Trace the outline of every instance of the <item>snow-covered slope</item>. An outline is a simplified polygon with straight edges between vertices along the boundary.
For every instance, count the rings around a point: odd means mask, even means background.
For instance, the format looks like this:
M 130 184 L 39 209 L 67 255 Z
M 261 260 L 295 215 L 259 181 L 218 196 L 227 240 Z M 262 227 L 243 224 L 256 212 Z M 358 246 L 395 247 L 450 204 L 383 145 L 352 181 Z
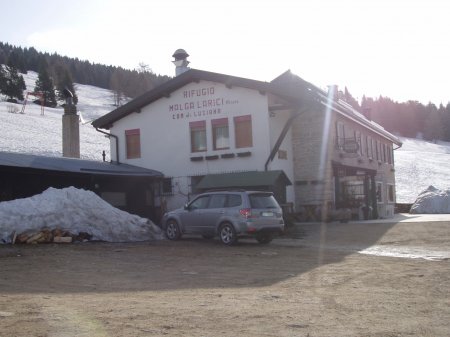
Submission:
M 0 151 L 30 153 L 51 156 L 62 156 L 62 120 L 63 108 L 46 108 L 42 117 L 40 106 L 32 103 L 35 98 L 30 96 L 23 115 L 21 114 L 22 104 L 14 104 L 0 101 Z M 80 154 L 82 159 L 102 160 L 102 153 L 104 149 L 107 155 L 106 160 L 109 160 L 109 154 L 110 150 L 109 141 L 105 136 L 94 129 L 89 122 L 113 110 L 113 97 L 112 91 L 91 86 L 75 84 L 79 102 L 77 107 L 82 123 L 80 127 Z M 24 77 L 28 92 L 33 91 L 37 77 L 35 72 L 29 71 Z M 17 111 L 12 113 L 9 111 Z
M 421 140 L 405 138 L 400 138 L 404 145 L 393 153 L 395 153 L 396 194 L 398 203 L 414 203 L 419 194 L 431 185 L 441 190 L 445 190 L 450 188 L 450 143 L 446 142 L 438 142 L 437 144 Z
M 62 156 L 62 138 L 61 133 L 63 108 L 54 109 L 46 108 L 44 116 L 40 116 L 40 106 L 31 103 L 26 106 L 25 114 L 7 112 L 11 109 L 16 109 L 19 113 L 23 105 L 0 102 L 0 151 L 6 151 L 58 156 Z M 431 185 L 442 190 L 450 189 L 450 143 L 440 142 L 436 144 L 415 139 L 401 138 L 403 146 L 395 152 L 396 183 L 397 203 L 413 203 L 419 194 Z M 80 126 L 80 150 L 82 159 L 102 160 L 102 150 L 106 151 L 109 161 L 109 140 L 91 126 L 89 122 L 113 110 L 113 93 L 109 90 L 86 85 L 75 84 L 79 101 L 77 106 L 82 122 Z M 24 77 L 28 91 L 33 91 L 37 76 L 35 72 L 29 71 Z

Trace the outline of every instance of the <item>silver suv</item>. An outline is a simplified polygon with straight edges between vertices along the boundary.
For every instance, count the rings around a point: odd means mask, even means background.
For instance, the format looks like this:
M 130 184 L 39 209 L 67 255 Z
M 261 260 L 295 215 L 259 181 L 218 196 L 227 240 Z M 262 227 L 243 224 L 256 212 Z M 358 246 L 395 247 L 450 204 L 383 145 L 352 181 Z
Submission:
M 271 192 L 253 191 L 220 191 L 200 194 L 183 208 L 168 212 L 163 216 L 162 227 L 169 240 L 177 240 L 184 234 L 200 234 L 205 238 L 212 238 L 217 235 L 224 244 L 231 245 L 237 242 L 238 236 L 254 236 L 259 243 L 270 243 L 275 235 L 284 231 L 284 223 L 282 215 L 282 210 Z

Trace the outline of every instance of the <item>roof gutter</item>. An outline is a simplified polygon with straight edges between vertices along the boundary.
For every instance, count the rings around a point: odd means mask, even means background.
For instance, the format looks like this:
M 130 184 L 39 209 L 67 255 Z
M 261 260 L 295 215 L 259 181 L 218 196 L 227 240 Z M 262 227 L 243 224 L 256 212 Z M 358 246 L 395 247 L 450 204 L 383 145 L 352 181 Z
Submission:
M 267 170 L 268 172 L 268 167 L 269 163 L 273 160 L 281 145 L 288 131 L 291 126 L 292 121 L 298 117 L 309 109 L 309 107 L 307 107 L 301 110 L 298 109 L 286 122 L 272 150 L 266 162 L 264 167 L 266 172 Z
M 95 130 L 101 133 L 106 135 L 109 139 L 111 137 L 115 138 L 116 146 L 115 145 L 116 151 L 116 163 L 119 164 L 120 164 L 119 159 L 119 143 L 118 136 L 106 132 L 101 130 L 96 127 L 95 126 Z
M 393 150 L 397 150 L 401 148 L 403 144 L 404 143 L 399 143 L 401 144 L 397 146 L 399 147 L 393 149 Z

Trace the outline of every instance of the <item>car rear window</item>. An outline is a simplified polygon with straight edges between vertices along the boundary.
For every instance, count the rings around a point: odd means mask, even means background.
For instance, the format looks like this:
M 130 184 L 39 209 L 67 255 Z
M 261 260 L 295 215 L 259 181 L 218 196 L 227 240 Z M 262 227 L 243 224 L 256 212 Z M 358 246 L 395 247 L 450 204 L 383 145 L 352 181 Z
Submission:
M 250 194 L 249 197 L 251 208 L 257 208 L 255 209 L 262 208 L 278 208 L 279 206 L 272 194 L 262 193 L 257 193 L 255 194 Z

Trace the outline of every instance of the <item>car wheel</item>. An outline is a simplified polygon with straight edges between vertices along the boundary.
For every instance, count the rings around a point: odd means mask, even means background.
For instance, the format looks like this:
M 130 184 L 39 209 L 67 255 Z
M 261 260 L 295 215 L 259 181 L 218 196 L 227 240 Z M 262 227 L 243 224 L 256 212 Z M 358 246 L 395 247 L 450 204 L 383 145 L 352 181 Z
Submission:
M 181 236 L 181 232 L 178 223 L 174 220 L 169 220 L 167 223 L 165 232 L 168 239 L 171 240 L 178 240 Z
M 237 235 L 235 230 L 233 226 L 229 223 L 225 223 L 220 227 L 219 232 L 219 236 L 222 243 L 226 245 L 232 245 L 236 243 L 237 241 Z
M 273 235 L 266 233 L 264 234 L 257 234 L 256 236 L 256 240 L 261 244 L 266 244 L 270 243 L 273 239 Z

